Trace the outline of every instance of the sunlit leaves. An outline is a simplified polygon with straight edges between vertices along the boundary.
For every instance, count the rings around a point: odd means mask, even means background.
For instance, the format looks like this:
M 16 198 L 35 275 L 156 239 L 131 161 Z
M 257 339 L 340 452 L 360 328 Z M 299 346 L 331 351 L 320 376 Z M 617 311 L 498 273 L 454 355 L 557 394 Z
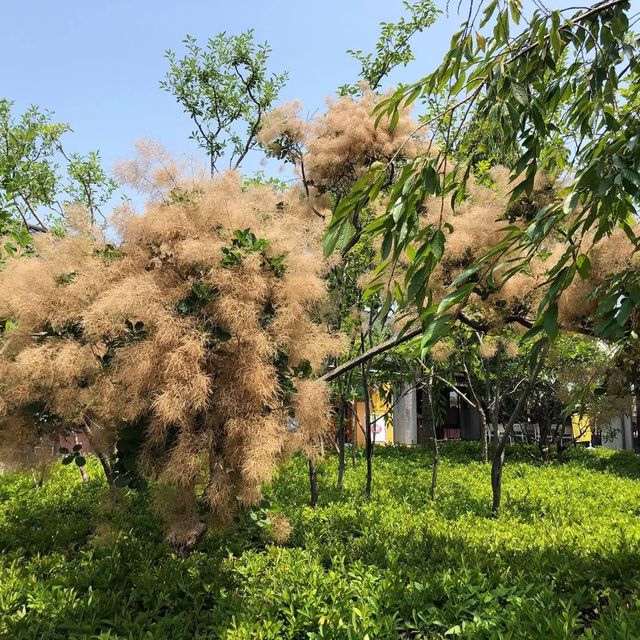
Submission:
M 522 150 L 512 164 L 512 202 L 531 196 L 539 171 L 568 176 L 557 200 L 543 206 L 525 229 L 505 228 L 505 237 L 454 280 L 439 308 L 423 307 L 431 272 L 446 253 L 444 227 L 420 229 L 416 217 L 427 196 L 448 196 L 454 208 L 464 199 L 469 170 L 450 169 L 444 177 L 439 169 L 454 149 L 445 136 L 436 160 L 420 158 L 405 166 L 389 194 L 386 212 L 369 225 L 368 233 L 382 236 L 382 255 L 392 264 L 403 254 L 410 260 L 404 283 L 404 303 L 417 305 L 430 336 L 424 342 L 427 346 L 435 335 L 447 330 L 448 321 L 438 320 L 468 300 L 481 269 L 490 287 L 495 287 L 527 267 L 527 256 L 536 255 L 548 240 L 565 239 L 568 247 L 549 268 L 547 286 L 528 337 L 542 334 L 553 340 L 559 331 L 558 301 L 577 276 L 586 281 L 592 277 L 589 249 L 576 250 L 588 235 L 591 247 L 620 227 L 636 248 L 637 203 L 640 192 L 640 146 L 638 142 L 637 89 L 639 72 L 637 43 L 628 37 L 628 1 L 616 0 L 578 11 L 537 9 L 528 20 L 528 27 L 515 34 L 510 24 L 521 21 L 521 4 L 515 0 L 502 4 L 494 0 L 481 7 L 479 24 L 465 23 L 454 36 L 441 64 L 432 74 L 399 89 L 376 108 L 375 118 L 397 120 L 400 109 L 424 95 L 444 95 L 440 116 L 445 122 L 462 122 L 470 111 L 480 127 L 500 131 L 504 147 Z M 597 292 L 607 303 L 598 307 L 595 332 L 609 338 L 629 319 L 635 300 L 614 276 Z M 355 210 L 363 198 L 356 196 L 355 202 L 348 202 L 345 210 Z M 374 198 L 365 193 L 367 205 Z
M 433 24 L 439 12 L 436 8 L 433 0 L 419 0 L 414 2 L 405 1 L 404 6 L 408 15 L 401 17 L 397 23 L 381 23 L 381 33 L 375 48 L 375 53 L 364 54 L 362 50 L 350 50 L 346 52 L 360 63 L 361 67 L 359 75 L 370 89 L 377 90 L 383 80 L 396 66 L 405 66 L 414 59 L 410 43 L 412 36 Z M 340 87 L 339 91 L 340 95 L 354 95 L 360 92 L 360 86 L 346 84 Z
M 208 41 L 205 47 L 201 47 L 193 36 L 186 36 L 183 42 L 186 50 L 185 56 L 179 60 L 174 51 L 167 51 L 165 55 L 170 67 L 159 86 L 174 96 L 194 123 L 195 127 L 191 137 L 208 153 L 212 175 L 222 157 L 229 154 L 229 167 L 238 168 L 248 152 L 257 145 L 257 134 L 263 114 L 272 107 L 287 79 L 286 73 L 268 75 L 267 64 L 271 50 L 267 44 L 255 44 L 253 36 L 253 30 L 232 37 L 222 32 Z
M 79 204 L 87 209 L 93 223 L 100 209 L 111 197 L 116 187 L 112 179 L 108 177 L 101 165 L 99 154 L 93 151 L 85 156 L 78 154 L 67 154 L 63 148 L 62 137 L 72 130 L 68 124 L 53 122 L 53 114 L 32 105 L 17 117 L 12 113 L 13 103 L 5 99 L 0 99 L 0 234 L 6 238 L 0 248 L 0 260 L 4 251 L 12 255 L 29 250 L 31 238 L 28 231 L 42 231 L 49 229 L 55 232 L 62 232 L 66 205 Z

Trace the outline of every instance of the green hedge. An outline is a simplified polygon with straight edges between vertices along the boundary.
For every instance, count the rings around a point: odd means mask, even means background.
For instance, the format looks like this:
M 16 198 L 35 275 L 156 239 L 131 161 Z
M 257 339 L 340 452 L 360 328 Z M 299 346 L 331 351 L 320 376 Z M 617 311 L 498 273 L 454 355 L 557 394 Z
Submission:
M 363 500 L 364 462 L 347 470 L 344 494 L 335 491 L 336 459 L 319 463 L 320 505 L 314 510 L 308 507 L 306 465 L 301 458 L 288 463 L 265 493 L 265 505 L 244 516 L 233 532 L 206 535 L 195 553 L 182 558 L 163 544 L 161 523 L 151 510 L 149 496 L 126 491 L 114 507 L 100 478 L 96 460 L 89 460 L 90 484 L 83 487 L 76 469 L 59 466 L 41 489 L 34 488 L 32 477 L 9 474 L 0 477 L 0 637 L 13 639 L 69 638 L 166 639 L 209 638 L 240 639 L 323 638 L 363 640 L 406 638 L 572 638 L 633 639 L 640 638 L 640 460 L 633 454 L 582 450 L 568 451 L 565 463 L 534 463 L 519 446 L 509 451 L 505 475 L 504 511 L 498 519 L 490 518 L 489 468 L 477 462 L 478 447 L 463 443 L 444 446 L 437 501 L 427 497 L 431 474 L 429 451 L 396 447 L 376 449 L 373 500 Z M 285 513 L 294 527 L 287 543 L 274 544 L 268 514 Z

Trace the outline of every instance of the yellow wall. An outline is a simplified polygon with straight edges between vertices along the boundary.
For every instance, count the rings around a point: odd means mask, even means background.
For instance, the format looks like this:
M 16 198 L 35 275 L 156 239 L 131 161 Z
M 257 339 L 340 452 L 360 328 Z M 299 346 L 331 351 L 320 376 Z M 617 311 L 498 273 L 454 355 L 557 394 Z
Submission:
M 591 442 L 592 435 L 590 426 L 589 425 L 589 421 L 587 416 L 581 416 L 578 414 L 572 414 L 572 433 L 576 442 Z
M 392 412 L 389 411 L 389 406 L 382 394 L 376 390 L 371 393 L 371 409 L 372 419 L 377 416 L 384 416 L 386 432 L 386 442 L 376 438 L 376 444 L 388 444 L 393 443 L 393 427 Z M 355 406 L 359 424 L 364 428 L 365 420 L 365 402 L 356 402 Z M 365 437 L 362 429 L 356 423 L 356 441 L 358 445 L 364 446 L 365 442 Z

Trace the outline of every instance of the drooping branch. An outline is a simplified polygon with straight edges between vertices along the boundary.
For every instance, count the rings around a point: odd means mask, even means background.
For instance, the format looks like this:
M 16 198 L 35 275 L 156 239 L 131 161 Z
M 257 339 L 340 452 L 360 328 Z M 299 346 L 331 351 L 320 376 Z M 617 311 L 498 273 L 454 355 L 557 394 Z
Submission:
M 327 382 L 332 381 L 363 363 L 419 336 L 423 333 L 423 329 L 419 327 L 389 339 L 371 348 L 348 361 L 327 372 L 318 379 Z M 481 330 L 485 331 L 491 327 L 486 323 L 470 318 L 460 311 L 456 315 L 455 319 L 475 330 Z M 533 322 L 529 319 L 524 317 L 509 316 L 506 322 L 519 324 L 524 327 L 529 329 L 533 326 Z M 571 331 L 588 336 L 594 336 L 593 331 L 583 327 L 571 327 Z M 560 329 L 567 329 L 566 327 L 560 326 Z
M 423 329 L 420 327 L 390 339 L 375 346 L 360 354 L 354 358 L 330 371 L 321 376 L 320 380 L 327 382 L 333 380 L 363 363 L 395 347 L 421 335 Z

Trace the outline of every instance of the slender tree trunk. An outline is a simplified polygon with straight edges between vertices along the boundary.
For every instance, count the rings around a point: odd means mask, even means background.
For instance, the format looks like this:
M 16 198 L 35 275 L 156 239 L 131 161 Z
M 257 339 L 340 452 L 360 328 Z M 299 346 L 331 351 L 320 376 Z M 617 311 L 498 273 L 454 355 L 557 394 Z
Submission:
M 556 441 L 557 446 L 556 449 L 556 457 L 558 461 L 562 461 L 564 451 L 566 447 L 564 443 L 564 435 L 566 427 L 566 418 L 563 417 L 560 427 L 559 433 L 557 434 Z
M 89 476 L 84 467 L 78 467 L 82 479 L 83 485 L 87 485 L 89 481 Z
M 338 490 L 342 491 L 344 482 L 345 462 L 346 420 L 346 405 L 342 396 L 340 400 L 339 416 L 338 435 L 338 446 L 339 450 L 338 457 L 338 471 L 337 486 Z
M 113 493 L 116 490 L 114 474 L 110 464 L 106 456 L 97 450 L 95 450 L 97 456 L 100 462 L 102 467 L 108 484 Z
M 433 389 L 433 376 L 430 376 L 428 390 L 429 404 L 431 419 L 432 442 L 433 450 L 432 476 L 430 496 L 432 500 L 435 500 L 437 487 L 439 466 L 439 446 L 437 438 L 437 424 L 434 406 Z
M 309 468 L 310 494 L 310 503 L 311 507 L 316 508 L 318 501 L 318 489 L 317 482 L 316 465 L 313 456 L 309 456 L 308 460 Z
M 502 475 L 504 463 L 506 444 L 513 430 L 514 425 L 526 402 L 526 401 L 534 386 L 545 359 L 549 346 L 548 342 L 543 348 L 539 356 L 535 366 L 529 377 L 527 384 L 519 396 L 518 401 L 513 411 L 505 428 L 502 436 L 498 442 L 494 453 L 491 471 L 492 492 L 493 496 L 492 507 L 492 514 L 497 515 L 500 508 L 502 492 Z
M 83 465 L 82 467 L 78 467 L 81 478 L 84 485 L 87 485 L 89 481 L 89 476 L 84 467 Z M 74 442 L 76 445 L 79 444 L 77 434 L 74 434 Z
M 502 474 L 504 465 L 505 453 L 504 447 L 500 447 L 500 443 L 498 443 L 493 459 L 491 470 L 492 498 L 492 512 L 495 516 L 499 511 L 501 503 L 502 491 Z
M 479 413 L 480 423 L 480 435 L 482 446 L 482 460 L 485 464 L 488 463 L 488 424 L 486 416 L 484 409 L 480 409 Z
M 636 447 L 637 440 L 634 436 L 634 432 L 640 432 L 640 386 L 638 382 L 634 382 L 635 401 L 635 405 L 636 423 L 635 430 L 632 431 L 632 448 L 637 451 L 637 445 Z
M 363 394 L 365 413 L 365 453 L 367 469 L 366 470 L 366 478 L 365 495 L 368 500 L 371 496 L 373 445 L 371 434 L 371 416 L 370 393 L 368 385 L 368 373 L 367 368 L 364 363 L 361 366 L 363 386 Z
M 431 442 L 433 455 L 432 460 L 432 475 L 430 491 L 430 496 L 433 501 L 436 495 L 439 465 L 439 447 L 437 437 L 437 423 L 434 405 L 433 390 L 433 373 L 429 372 L 427 379 L 427 383 L 422 388 L 422 405 L 421 409 L 423 418 L 423 433 Z
M 38 476 L 34 470 L 33 474 L 33 482 L 34 488 L 38 489 L 42 488 L 44 480 L 44 479 L 41 472 Z
M 480 435 L 482 450 L 482 460 L 484 463 L 488 463 L 488 446 L 487 419 L 486 414 L 475 388 L 467 364 L 463 360 L 463 368 L 467 384 L 474 406 L 478 413 L 480 425 Z
M 112 492 L 115 492 L 115 480 L 113 471 L 108 458 L 96 445 L 91 428 L 86 423 L 82 426 L 82 430 L 86 437 L 101 465 L 108 484 Z
M 543 462 L 549 462 L 549 438 L 551 431 L 551 425 L 553 418 L 549 420 L 539 420 L 538 424 L 539 432 L 539 440 L 538 445 L 541 458 Z
M 357 453 L 356 449 L 357 441 L 357 425 L 353 415 L 353 411 L 352 410 L 351 429 L 351 458 L 352 468 L 355 469 L 357 461 L 356 455 Z
M 493 436 L 492 441 L 494 452 L 498 444 L 499 434 L 499 423 L 502 397 L 501 396 L 501 384 L 502 380 L 501 361 L 501 349 L 499 346 L 496 358 L 496 378 L 494 400 L 492 415 L 492 420 Z

